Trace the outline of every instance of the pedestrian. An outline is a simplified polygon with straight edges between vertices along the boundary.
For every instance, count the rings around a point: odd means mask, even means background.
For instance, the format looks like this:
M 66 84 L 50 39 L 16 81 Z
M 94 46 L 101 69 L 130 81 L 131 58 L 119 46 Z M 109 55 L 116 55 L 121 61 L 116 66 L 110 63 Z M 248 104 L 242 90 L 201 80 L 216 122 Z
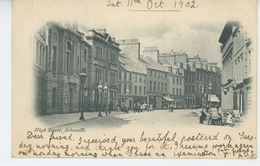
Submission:
M 234 126 L 233 120 L 235 118 L 232 116 L 232 112 L 229 112 L 228 116 L 227 117 L 227 122 L 231 128 L 232 127 Z
M 201 112 L 200 119 L 199 123 L 202 124 L 203 124 L 203 123 L 207 116 L 203 110 Z
M 109 114 L 111 114 L 111 112 L 113 109 L 113 104 L 114 103 L 110 102 L 109 107 Z
M 120 112 L 120 105 L 118 101 L 117 108 L 118 112 Z
M 217 112 L 219 112 L 219 104 L 217 104 L 216 107 L 217 108 Z
M 137 110 L 137 105 L 138 104 L 134 103 L 134 114 Z
M 103 104 L 102 110 L 103 108 L 103 110 L 106 114 L 106 116 L 108 116 L 107 112 L 106 103 L 105 101 Z
M 137 110 L 139 114 L 140 111 L 140 103 L 138 101 L 137 106 Z
M 170 112 L 173 112 L 173 107 L 174 107 L 172 103 L 170 106 Z

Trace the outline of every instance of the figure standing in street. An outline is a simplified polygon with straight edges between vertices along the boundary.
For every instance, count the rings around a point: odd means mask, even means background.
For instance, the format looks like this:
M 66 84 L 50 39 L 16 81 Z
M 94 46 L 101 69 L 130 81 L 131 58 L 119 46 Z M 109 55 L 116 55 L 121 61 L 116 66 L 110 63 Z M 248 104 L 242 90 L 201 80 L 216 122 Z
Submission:
M 203 124 L 203 123 L 207 116 L 206 115 L 203 109 L 201 112 L 200 118 L 200 122 L 198 123 L 202 124 Z
M 118 101 L 117 108 L 118 112 L 120 112 L 120 105 Z
M 111 114 L 111 112 L 113 109 L 113 104 L 114 103 L 110 102 L 109 107 L 109 114 Z

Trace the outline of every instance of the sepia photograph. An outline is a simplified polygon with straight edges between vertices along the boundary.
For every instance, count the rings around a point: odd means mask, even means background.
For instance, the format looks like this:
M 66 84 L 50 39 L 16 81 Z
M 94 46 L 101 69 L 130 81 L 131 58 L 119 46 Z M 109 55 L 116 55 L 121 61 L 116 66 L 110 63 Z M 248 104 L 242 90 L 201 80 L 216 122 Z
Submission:
M 63 2 L 54 0 L 40 1 L 23 0 L 13 2 L 13 67 L 12 156 L 19 158 L 76 158 L 80 157 L 89 158 L 190 158 L 255 159 L 257 155 L 257 100 L 256 96 L 257 84 L 257 1 L 252 1 L 225 1 L 203 0 L 192 1 L 152 0 L 112 0 L 95 2 L 90 0 L 82 1 L 78 0 L 74 1 L 67 0 Z

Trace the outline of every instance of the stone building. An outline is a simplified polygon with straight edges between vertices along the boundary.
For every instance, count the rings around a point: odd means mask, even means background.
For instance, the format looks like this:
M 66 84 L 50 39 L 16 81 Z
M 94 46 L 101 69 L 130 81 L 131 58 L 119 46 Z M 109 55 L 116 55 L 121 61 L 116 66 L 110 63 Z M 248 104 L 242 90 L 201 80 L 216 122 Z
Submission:
M 184 108 L 184 69 L 182 64 L 181 67 L 183 68 L 181 68 L 176 65 L 175 64 L 176 56 L 177 55 L 172 52 L 170 53 L 161 53 L 159 59 L 160 59 L 160 63 L 164 66 L 163 67 L 167 69 L 169 73 L 169 96 L 173 101 L 175 108 Z M 177 58 L 179 57 L 183 58 L 181 56 L 177 56 Z
M 221 95 L 222 101 L 222 108 L 227 109 L 239 110 L 241 115 L 246 115 L 251 108 L 252 104 L 252 73 L 251 58 L 254 53 L 254 49 L 252 47 L 252 37 L 248 33 L 245 27 L 240 22 L 234 21 L 228 21 L 225 25 L 218 41 L 222 44 L 220 50 L 222 54 L 222 89 Z
M 99 103 L 104 103 L 108 104 L 108 103 L 112 102 L 114 108 L 117 104 L 118 98 L 118 69 L 119 71 L 118 56 L 120 51 L 119 44 L 115 42 L 115 38 L 111 37 L 107 32 L 106 34 L 106 29 L 90 29 L 92 30 L 87 30 L 86 34 L 86 38 L 91 47 L 92 52 L 91 53 L 92 61 L 90 78 L 91 76 L 91 82 L 88 86 L 88 98 L 90 98 L 89 107 L 91 111 L 96 111 L 99 107 Z M 101 84 L 103 88 L 107 85 L 108 87 L 108 93 L 104 95 L 104 89 L 100 95 L 97 87 Z
M 130 107 L 129 108 L 129 109 L 133 109 L 133 104 L 139 102 L 140 104 L 147 103 L 146 91 L 146 71 L 133 61 L 127 55 L 123 54 L 119 54 L 119 69 L 118 80 L 119 92 L 118 103 L 122 105 L 123 103 Z M 129 94 L 127 94 L 127 90 L 129 90 Z
M 34 67 L 35 89 L 35 107 L 37 115 L 41 115 L 59 113 L 71 113 L 79 111 L 79 98 L 80 86 L 79 73 L 84 72 L 89 76 L 91 72 L 90 63 L 91 65 L 91 47 L 85 39 L 83 34 L 77 30 L 77 23 L 67 23 L 65 22 L 59 23 L 51 21 L 41 27 L 34 35 L 32 41 L 33 47 Z M 91 78 L 88 76 L 86 86 L 91 82 Z
M 188 59 L 190 64 L 196 73 L 195 82 L 194 93 L 195 97 L 195 101 L 194 105 L 198 107 L 202 107 L 204 105 L 209 105 L 209 102 L 216 104 L 220 102 L 221 84 L 220 82 L 221 78 L 221 74 L 220 69 L 221 68 L 217 67 L 217 63 L 210 63 L 205 59 L 200 58 L 199 55 L 197 55 L 193 57 Z
M 153 108 L 157 109 L 161 109 L 164 107 L 163 104 L 163 97 L 166 97 L 169 93 L 169 75 L 168 70 L 163 67 L 159 62 L 159 49 L 156 47 L 148 47 L 144 48 L 143 53 L 143 55 L 140 54 L 140 43 L 138 39 L 126 39 L 117 41 L 120 45 L 120 49 L 121 49 L 123 54 L 127 55 L 130 58 L 139 66 L 145 71 L 146 75 L 146 98 L 147 96 L 146 102 L 149 104 L 153 105 Z

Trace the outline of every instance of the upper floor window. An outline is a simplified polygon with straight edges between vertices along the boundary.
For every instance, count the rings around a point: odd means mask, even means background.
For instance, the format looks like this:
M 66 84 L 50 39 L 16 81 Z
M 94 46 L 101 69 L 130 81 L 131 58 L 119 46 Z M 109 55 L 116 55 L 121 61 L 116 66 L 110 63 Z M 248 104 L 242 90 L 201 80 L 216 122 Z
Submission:
M 124 77 L 125 81 L 127 78 L 127 74 L 128 73 L 124 72 Z
M 140 75 L 139 81 L 141 84 L 142 80 L 142 75 Z
M 88 50 L 84 49 L 84 60 L 86 63 L 87 59 L 87 51 Z
M 175 84 L 175 78 L 173 78 L 173 84 Z
M 150 75 L 152 78 L 152 71 L 150 71 Z
M 103 48 L 99 46 L 96 46 L 96 58 L 101 59 L 103 58 Z
M 177 84 L 178 86 L 178 81 L 179 81 L 177 77 Z
M 121 79 L 121 71 L 119 71 L 119 79 Z
M 106 60 L 109 60 L 109 56 L 110 52 L 109 49 L 106 49 Z
M 165 79 L 167 79 L 167 74 L 165 74 Z
M 180 79 L 180 85 L 182 85 L 182 79 Z
M 117 54 L 113 52 L 111 52 L 111 62 L 112 64 L 117 65 Z
M 129 79 L 131 82 L 131 77 L 132 73 L 129 73 Z

